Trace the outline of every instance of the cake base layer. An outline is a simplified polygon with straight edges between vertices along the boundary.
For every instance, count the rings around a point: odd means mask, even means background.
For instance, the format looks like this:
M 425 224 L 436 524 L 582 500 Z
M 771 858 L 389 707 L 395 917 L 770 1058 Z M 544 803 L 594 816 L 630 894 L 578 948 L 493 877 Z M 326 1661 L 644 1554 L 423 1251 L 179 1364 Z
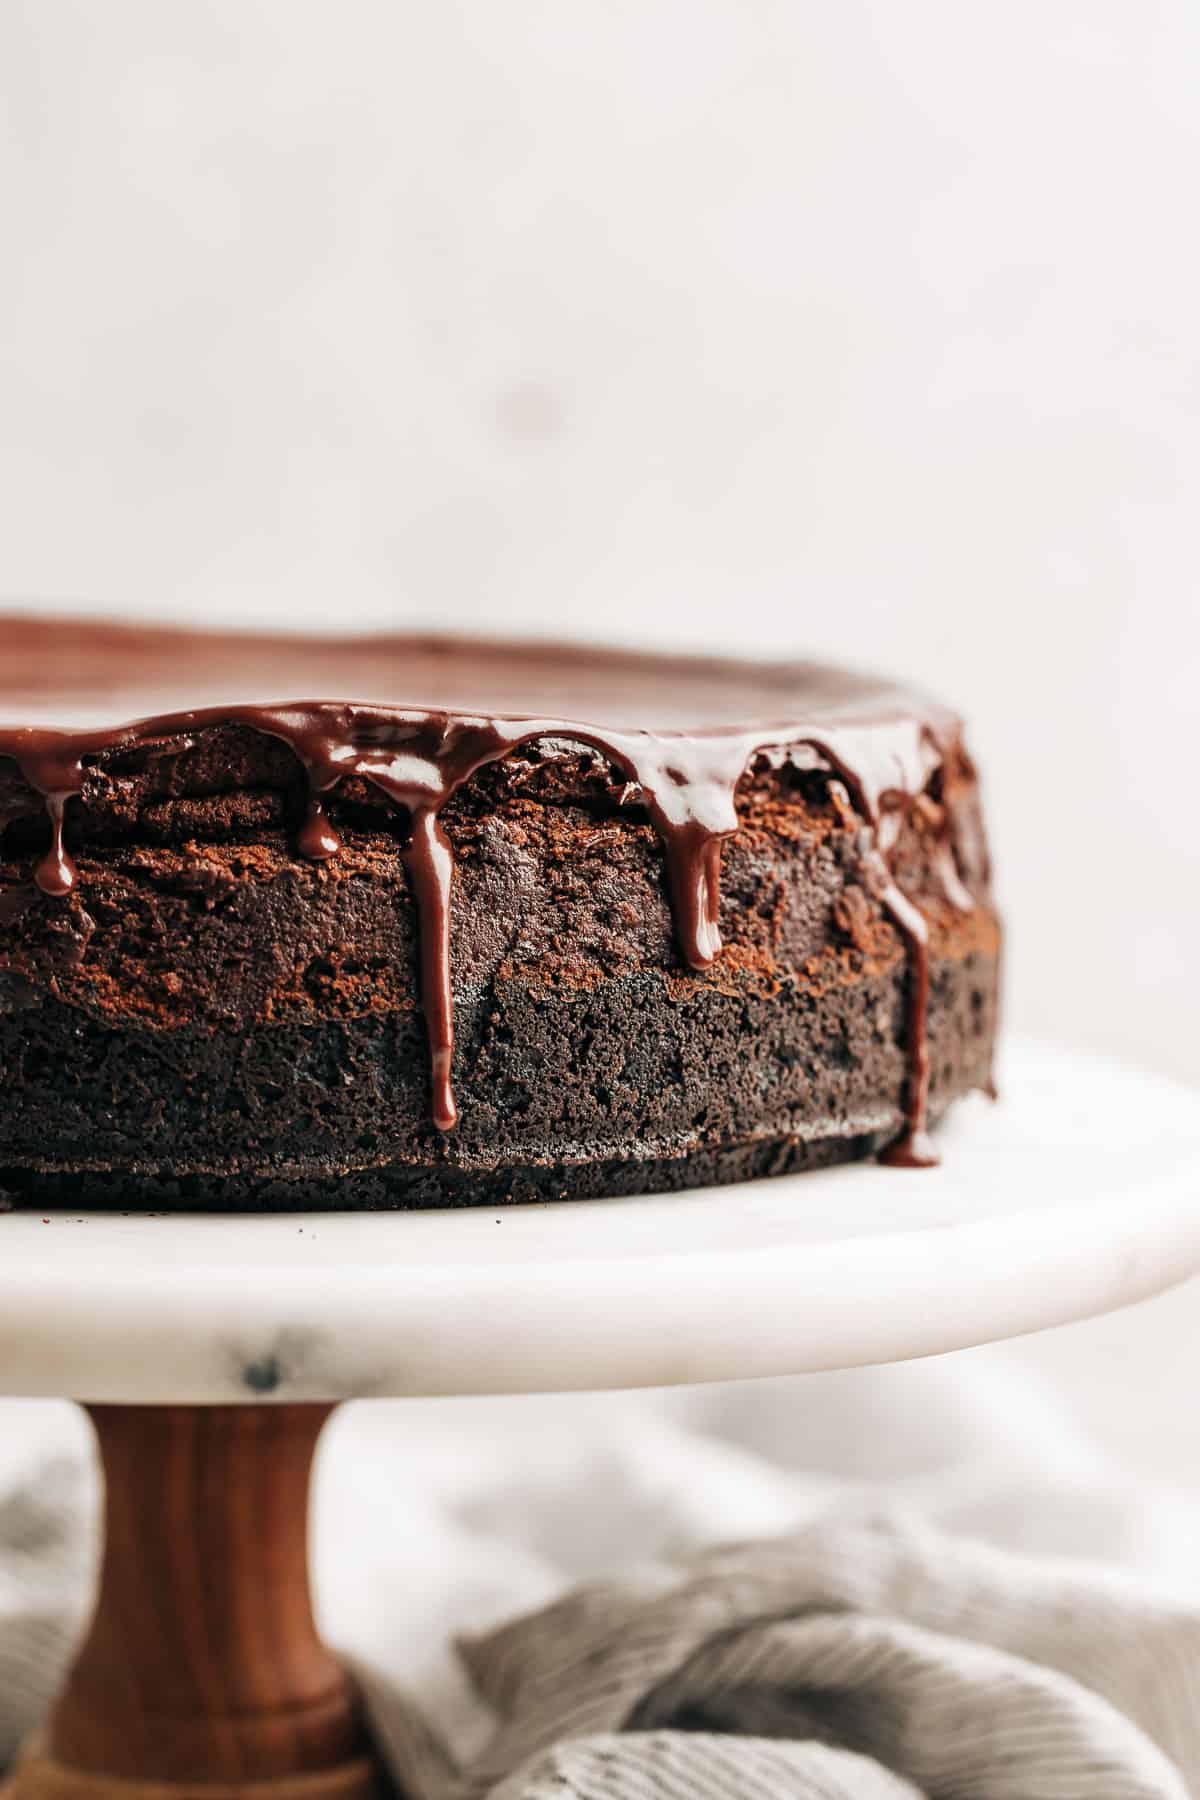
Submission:
M 902 1123 L 906 968 L 899 958 L 886 970 L 843 969 L 823 984 L 733 982 L 724 991 L 640 974 L 570 998 L 513 984 L 458 998 L 469 1130 L 444 1138 L 423 1125 L 426 1067 L 419 1019 L 410 1013 L 248 1031 L 243 1038 L 181 1029 L 167 1034 L 91 1027 L 52 1002 L 0 1018 L 0 1057 L 10 1071 L 7 1140 L 21 1149 L 0 1168 L 0 1204 L 28 1208 L 271 1211 L 486 1205 L 669 1191 L 786 1173 L 869 1156 L 894 1138 Z M 957 1096 L 989 1085 L 998 986 L 995 945 L 977 946 L 933 959 L 929 1014 L 932 1118 L 938 1119 Z M 70 1058 L 58 1051 L 69 1031 Z
M 206 1212 L 249 1213 L 389 1210 L 517 1204 L 664 1193 L 810 1171 L 870 1157 L 895 1138 L 894 1128 L 808 1141 L 789 1137 L 750 1141 L 670 1158 L 617 1158 L 578 1163 L 516 1164 L 488 1173 L 398 1164 L 336 1176 L 280 1179 L 118 1174 L 90 1171 L 67 1173 L 18 1168 L 0 1170 L 0 1188 L 5 1206 L 36 1211 Z M 945 1109 L 936 1109 L 935 1125 Z

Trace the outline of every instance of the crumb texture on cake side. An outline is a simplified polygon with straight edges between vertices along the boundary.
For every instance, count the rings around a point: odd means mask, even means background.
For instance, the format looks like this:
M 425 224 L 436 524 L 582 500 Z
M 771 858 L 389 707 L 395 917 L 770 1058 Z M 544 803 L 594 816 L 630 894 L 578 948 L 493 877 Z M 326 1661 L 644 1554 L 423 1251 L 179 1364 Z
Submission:
M 13 1204 L 258 1209 L 489 1203 L 667 1189 L 810 1167 L 900 1147 L 927 1155 L 926 1129 L 959 1094 L 990 1083 L 1000 951 L 975 774 L 952 715 L 892 688 L 834 671 L 679 662 L 612 655 L 571 653 L 394 640 L 349 648 L 73 625 L 67 680 L 48 671 L 43 623 L 3 620 L 0 633 L 16 650 L 0 673 L 0 1190 Z M 286 702 L 320 684 L 362 700 Z M 660 716 L 664 684 L 683 713 Z

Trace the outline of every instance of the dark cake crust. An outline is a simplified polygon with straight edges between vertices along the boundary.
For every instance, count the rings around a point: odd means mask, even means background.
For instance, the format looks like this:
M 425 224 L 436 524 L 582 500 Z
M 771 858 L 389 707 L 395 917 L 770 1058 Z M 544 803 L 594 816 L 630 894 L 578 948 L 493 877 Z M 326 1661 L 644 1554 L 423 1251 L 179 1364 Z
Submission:
M 439 809 L 455 859 L 450 928 L 458 1129 L 438 1130 L 430 1114 L 429 1050 L 421 1000 L 419 915 L 405 858 L 412 821 L 371 780 L 351 774 L 324 796 L 324 814 L 341 847 L 328 861 L 302 854 L 296 841 L 312 811 L 307 771 L 287 742 L 241 723 L 212 724 L 113 744 L 91 755 L 63 827 L 78 877 L 65 895 L 46 895 L 31 879 L 48 842 L 44 803 L 15 757 L 0 757 L 0 1193 L 17 1205 L 264 1209 L 472 1204 L 669 1189 L 817 1166 L 872 1153 L 904 1132 L 911 1075 L 912 954 L 881 894 L 877 837 L 840 772 L 814 751 L 753 756 L 736 789 L 737 830 L 721 847 L 720 953 L 706 970 L 683 965 L 660 835 L 635 782 L 598 749 L 543 736 L 476 770 Z M 971 763 L 954 745 L 906 806 L 888 851 L 890 876 L 928 928 L 930 1116 L 991 1079 L 999 948 Z

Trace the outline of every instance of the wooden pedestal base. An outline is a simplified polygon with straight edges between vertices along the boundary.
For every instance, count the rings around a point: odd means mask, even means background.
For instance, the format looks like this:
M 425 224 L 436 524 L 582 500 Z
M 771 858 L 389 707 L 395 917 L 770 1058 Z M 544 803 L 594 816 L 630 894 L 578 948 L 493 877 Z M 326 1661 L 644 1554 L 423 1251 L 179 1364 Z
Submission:
M 296 1406 L 100 1406 L 89 1409 L 100 1443 L 106 1482 L 106 1539 L 99 1595 L 90 1630 L 42 1736 L 27 1748 L 4 1790 L 4 1800 L 378 1800 L 383 1791 L 347 1678 L 316 1635 L 310 1604 L 307 1545 L 308 1484 L 316 1440 L 330 1407 Z

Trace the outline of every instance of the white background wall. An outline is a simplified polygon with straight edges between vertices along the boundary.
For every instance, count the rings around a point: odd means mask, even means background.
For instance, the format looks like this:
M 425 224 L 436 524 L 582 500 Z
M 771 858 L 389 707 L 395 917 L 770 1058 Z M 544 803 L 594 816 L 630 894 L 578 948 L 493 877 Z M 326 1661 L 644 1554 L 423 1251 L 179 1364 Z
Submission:
M 948 0 L 473 0 L 218 0 L 187 8 L 148 0 L 10 0 L 0 13 L 0 588 L 9 602 L 338 626 L 410 620 L 844 655 L 914 674 L 964 707 L 985 772 L 1011 936 L 1010 1020 L 1200 1079 L 1200 838 L 1193 750 L 1200 660 L 1200 253 L 1200 11 L 1187 0 L 1019 0 L 989 8 Z M 1197 1309 L 1191 1297 L 1154 1312 L 1178 1336 Z M 1158 1430 L 1153 1404 L 1132 1431 Z

